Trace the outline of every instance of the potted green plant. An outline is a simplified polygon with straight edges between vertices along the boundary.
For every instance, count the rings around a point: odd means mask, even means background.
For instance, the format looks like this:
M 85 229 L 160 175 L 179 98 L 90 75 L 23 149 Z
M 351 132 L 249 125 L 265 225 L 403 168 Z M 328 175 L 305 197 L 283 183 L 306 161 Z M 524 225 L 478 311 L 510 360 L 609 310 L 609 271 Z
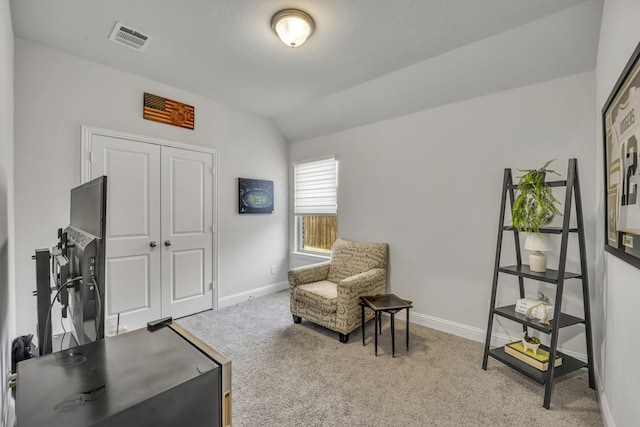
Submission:
M 546 272 L 546 256 L 541 252 L 551 249 L 549 237 L 540 233 L 540 228 L 550 224 L 554 217 L 561 214 L 556 205 L 560 203 L 553 195 L 552 191 L 545 180 L 547 173 L 560 174 L 548 167 L 554 160 L 550 160 L 538 169 L 532 169 L 518 170 L 526 174 L 520 177 L 512 210 L 512 222 L 514 227 L 521 231 L 530 233 L 525 243 L 525 249 L 534 251 L 529 257 L 531 271 Z

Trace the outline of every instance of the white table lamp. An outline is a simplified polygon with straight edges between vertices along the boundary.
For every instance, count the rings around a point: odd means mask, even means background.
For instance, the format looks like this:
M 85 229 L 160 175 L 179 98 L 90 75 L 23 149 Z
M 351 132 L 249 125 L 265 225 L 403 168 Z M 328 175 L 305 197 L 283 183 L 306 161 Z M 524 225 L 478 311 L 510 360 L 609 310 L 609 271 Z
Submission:
M 547 257 L 544 255 L 543 251 L 548 251 L 552 249 L 549 236 L 544 234 L 539 235 L 535 233 L 530 233 L 525 242 L 524 249 L 532 251 L 529 256 L 529 262 L 531 271 L 538 272 L 545 272 L 546 270 Z

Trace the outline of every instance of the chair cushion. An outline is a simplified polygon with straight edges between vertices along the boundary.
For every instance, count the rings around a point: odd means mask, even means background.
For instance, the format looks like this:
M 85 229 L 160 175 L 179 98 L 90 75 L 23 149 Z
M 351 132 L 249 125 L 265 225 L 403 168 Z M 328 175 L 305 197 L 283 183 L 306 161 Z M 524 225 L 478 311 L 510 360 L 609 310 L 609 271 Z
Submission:
M 316 307 L 324 312 L 337 312 L 337 286 L 335 283 L 324 280 L 322 281 L 314 282 L 297 286 L 295 289 L 295 300 L 306 306 Z
M 386 243 L 367 243 L 355 242 L 339 239 L 333 245 L 332 250 L 331 261 L 327 280 L 331 282 L 337 283 L 346 278 L 356 275 L 374 268 L 386 268 L 388 247 Z

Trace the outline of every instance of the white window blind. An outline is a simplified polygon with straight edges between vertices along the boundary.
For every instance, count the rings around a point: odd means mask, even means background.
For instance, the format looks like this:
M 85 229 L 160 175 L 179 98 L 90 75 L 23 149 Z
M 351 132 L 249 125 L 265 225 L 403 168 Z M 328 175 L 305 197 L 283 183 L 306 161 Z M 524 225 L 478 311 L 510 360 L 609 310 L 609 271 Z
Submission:
M 294 164 L 294 215 L 337 215 L 337 160 L 333 156 L 332 158 L 316 161 Z

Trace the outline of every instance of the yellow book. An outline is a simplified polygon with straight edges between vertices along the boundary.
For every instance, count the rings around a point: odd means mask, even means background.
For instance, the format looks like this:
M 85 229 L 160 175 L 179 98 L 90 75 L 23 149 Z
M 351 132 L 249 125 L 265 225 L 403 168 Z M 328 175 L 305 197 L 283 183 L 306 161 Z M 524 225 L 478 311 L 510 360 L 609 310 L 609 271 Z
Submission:
M 507 345 L 504 347 L 505 353 L 510 355 L 534 367 L 539 370 L 544 371 L 548 370 L 549 364 L 549 352 L 539 347 L 535 355 L 532 350 L 525 350 L 523 343 L 519 341 Z M 562 358 L 556 355 L 555 363 L 555 367 L 562 365 Z

